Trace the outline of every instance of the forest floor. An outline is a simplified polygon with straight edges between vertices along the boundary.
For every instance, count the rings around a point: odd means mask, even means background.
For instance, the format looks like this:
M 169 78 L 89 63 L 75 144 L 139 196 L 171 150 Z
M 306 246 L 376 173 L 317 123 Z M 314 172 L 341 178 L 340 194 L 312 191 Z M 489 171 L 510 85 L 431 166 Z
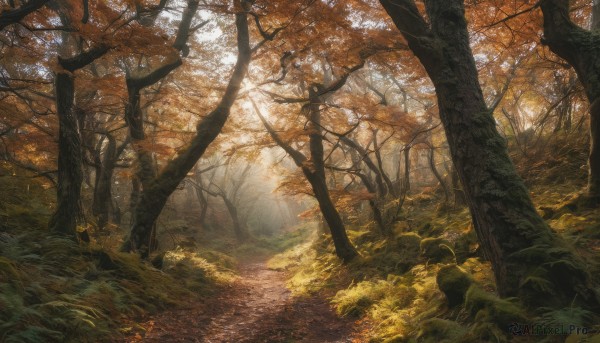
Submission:
M 319 296 L 309 297 L 293 297 L 285 285 L 286 274 L 282 271 L 268 269 L 264 260 L 256 260 L 245 262 L 239 266 L 239 277 L 235 282 L 208 299 L 185 307 L 167 311 L 151 317 L 141 325 L 146 331 L 143 337 L 139 334 L 126 340 L 126 342 L 193 342 L 214 343 L 235 342 L 239 343 L 278 342 L 329 342 L 333 343 L 362 342 L 354 321 L 337 316 L 327 300 Z

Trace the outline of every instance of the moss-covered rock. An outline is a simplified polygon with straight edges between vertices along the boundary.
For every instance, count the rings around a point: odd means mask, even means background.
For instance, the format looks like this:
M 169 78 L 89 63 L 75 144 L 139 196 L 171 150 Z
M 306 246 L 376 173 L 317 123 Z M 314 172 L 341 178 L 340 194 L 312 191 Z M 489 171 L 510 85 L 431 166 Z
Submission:
M 424 321 L 421 323 L 418 338 L 419 342 L 428 343 L 446 343 L 457 342 L 466 332 L 465 328 L 456 322 L 437 318 L 433 318 Z
M 456 256 L 457 262 L 459 264 L 463 263 L 467 258 L 475 257 L 479 255 L 479 242 L 476 233 L 471 226 L 468 231 L 462 232 L 460 236 L 456 239 L 454 247 L 454 252 Z
M 410 232 L 408 233 L 403 233 L 397 236 L 395 240 L 396 248 L 407 251 L 413 251 L 417 254 L 419 253 L 421 240 L 422 240 L 421 236 L 415 233 Z
M 448 301 L 448 306 L 453 307 L 463 303 L 465 298 L 465 294 L 473 282 L 472 277 L 462 269 L 455 265 L 448 265 L 441 268 L 438 273 L 436 279 L 439 289 L 445 294 Z
M 420 251 L 422 256 L 428 259 L 431 263 L 445 262 L 449 262 L 454 261 L 455 257 L 454 256 L 452 244 L 447 240 L 438 236 L 437 238 L 427 238 L 423 239 L 420 243 Z
M 515 322 L 522 323 L 527 322 L 527 317 L 523 308 L 512 299 L 499 299 L 496 295 L 487 292 L 481 288 L 476 284 L 472 284 L 467 291 L 465 298 L 465 308 L 479 321 L 484 321 L 491 322 L 502 328 L 507 328 L 510 324 Z

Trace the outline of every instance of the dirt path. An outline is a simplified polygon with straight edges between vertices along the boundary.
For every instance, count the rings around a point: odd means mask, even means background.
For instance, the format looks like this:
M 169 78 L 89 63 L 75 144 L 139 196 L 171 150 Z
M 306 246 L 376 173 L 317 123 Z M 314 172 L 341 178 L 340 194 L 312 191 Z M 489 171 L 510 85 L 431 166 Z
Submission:
M 354 338 L 353 321 L 338 318 L 325 300 L 317 298 L 296 298 L 291 296 L 284 283 L 285 273 L 267 269 L 264 262 L 254 262 L 241 266 L 241 278 L 230 288 L 201 304 L 192 304 L 187 308 L 169 311 L 154 317 L 146 324 L 150 329 L 142 341 L 147 342 L 187 342 L 220 343 L 296 342 L 333 343 L 362 342 Z

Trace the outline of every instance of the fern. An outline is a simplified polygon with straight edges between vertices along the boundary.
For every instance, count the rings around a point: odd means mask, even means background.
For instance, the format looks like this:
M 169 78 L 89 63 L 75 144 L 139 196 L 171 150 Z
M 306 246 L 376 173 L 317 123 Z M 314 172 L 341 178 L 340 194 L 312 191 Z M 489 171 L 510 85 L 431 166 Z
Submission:
M 540 316 L 540 322 L 541 322 L 548 326 L 559 326 L 568 324 L 583 327 L 593 323 L 594 313 L 578 307 L 571 307 L 567 308 L 558 309 L 544 308 L 539 309 L 546 312 Z

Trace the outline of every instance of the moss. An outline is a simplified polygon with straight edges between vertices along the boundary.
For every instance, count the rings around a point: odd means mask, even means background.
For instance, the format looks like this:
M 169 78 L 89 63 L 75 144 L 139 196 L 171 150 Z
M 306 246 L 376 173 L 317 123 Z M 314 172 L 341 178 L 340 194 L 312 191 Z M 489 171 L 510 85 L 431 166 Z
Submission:
M 465 306 L 472 316 L 477 317 L 482 317 L 483 320 L 491 322 L 502 328 L 508 328 L 509 325 L 514 322 L 522 323 L 527 322 L 527 317 L 523 308 L 512 299 L 501 299 L 493 294 L 489 293 L 482 289 L 476 284 L 472 284 L 467 291 L 465 298 Z
M 466 333 L 466 329 L 456 322 L 437 318 L 433 318 L 424 321 L 421 323 L 419 332 L 417 337 L 420 343 L 448 343 L 457 342 Z
M 456 253 L 457 263 L 461 264 L 469 258 L 474 257 L 478 255 L 479 247 L 479 242 L 475 232 L 470 225 L 468 230 L 461 233 L 461 235 L 456 239 L 454 252 Z
M 125 254 L 94 248 L 82 249 L 73 241 L 50 235 L 44 230 L 30 229 L 27 233 L 17 236 L 4 233 L 0 240 L 0 337 L 7 342 L 78 342 L 107 341 L 117 333 L 120 320 L 128 316 L 138 316 L 176 304 L 183 299 L 194 299 L 197 295 L 185 288 L 187 281 L 196 283 L 186 285 L 195 290 L 205 290 L 206 286 L 214 284 L 220 272 L 216 266 L 209 264 L 190 264 L 185 266 L 189 278 L 185 280 L 179 279 L 151 267 L 132 254 Z
M 403 335 L 396 335 L 394 336 L 383 340 L 382 343 L 406 343 L 411 342 L 411 340 Z
M 473 282 L 472 277 L 459 267 L 455 265 L 448 265 L 441 268 L 438 273 L 436 279 L 439 289 L 445 294 L 448 301 L 448 306 L 453 307 L 463 303 L 467 291 Z
M 16 286 L 22 289 L 21 275 L 17 270 L 14 262 L 4 257 L 0 256 L 0 280 L 6 280 Z
M 346 290 L 342 290 L 337 293 L 332 301 L 336 306 L 337 313 L 342 316 L 359 317 L 363 315 L 371 305 L 383 298 L 392 291 L 392 285 L 386 281 L 381 280 L 374 282 L 368 281 L 364 281 L 352 286 Z
M 426 223 L 418 229 L 418 233 L 419 235 L 429 237 L 439 235 L 443 233 L 443 229 L 441 227 L 435 226 L 430 223 Z
M 399 249 L 411 252 L 415 252 L 415 254 L 418 254 L 420 249 L 420 245 L 422 238 L 418 234 L 410 232 L 411 233 L 403 233 L 397 236 L 395 240 L 396 247 Z
M 452 244 L 447 240 L 438 236 L 437 238 L 427 238 L 423 239 L 420 243 L 420 251 L 422 256 L 426 257 L 429 261 L 433 263 L 442 262 L 449 262 L 455 260 L 454 254 L 452 248 Z

